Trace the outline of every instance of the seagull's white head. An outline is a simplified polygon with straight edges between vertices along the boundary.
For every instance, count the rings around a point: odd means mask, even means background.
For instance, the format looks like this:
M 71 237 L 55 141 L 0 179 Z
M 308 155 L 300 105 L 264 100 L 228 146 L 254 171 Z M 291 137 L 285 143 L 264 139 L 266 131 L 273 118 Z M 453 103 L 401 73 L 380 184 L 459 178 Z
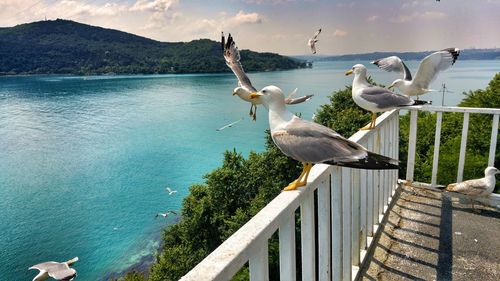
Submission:
M 269 107 L 274 106 L 284 106 L 285 104 L 285 97 L 281 89 L 275 86 L 271 85 L 272 86 L 267 86 L 263 88 L 263 89 L 256 93 L 252 93 L 250 96 L 251 99 L 255 99 L 260 101 L 265 105 Z
M 400 88 L 400 86 L 404 85 L 404 80 L 402 79 L 396 79 L 391 85 L 386 88 L 391 89 L 395 87 L 398 88 Z
M 233 91 L 233 96 L 236 95 L 238 95 L 240 97 L 248 92 L 243 88 L 241 87 L 236 87 Z
M 367 71 L 366 67 L 362 64 L 356 64 L 349 70 L 345 72 L 345 74 L 346 76 L 354 73 L 356 75 L 354 76 L 362 75 L 366 76 Z
M 497 174 L 499 174 L 500 172 L 497 168 L 493 167 L 487 167 L 485 170 L 485 176 L 489 176 Z

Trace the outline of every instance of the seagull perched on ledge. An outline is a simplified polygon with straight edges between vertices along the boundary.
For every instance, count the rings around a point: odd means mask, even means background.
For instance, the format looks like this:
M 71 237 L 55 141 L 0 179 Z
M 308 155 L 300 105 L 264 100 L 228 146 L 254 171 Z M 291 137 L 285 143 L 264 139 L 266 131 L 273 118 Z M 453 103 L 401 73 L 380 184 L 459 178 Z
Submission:
M 367 71 L 365 66 L 361 64 L 355 64 L 351 70 L 346 71 L 345 76 L 354 73 L 354 77 L 352 85 L 352 97 L 354 101 L 359 107 L 372 112 L 372 119 L 370 124 L 360 129 L 363 130 L 369 130 L 374 128 L 377 116 L 376 112 L 383 112 L 407 106 L 425 104 L 429 102 L 425 101 L 415 101 L 409 97 L 397 94 L 387 89 L 370 84 L 367 80 L 366 75 Z
M 273 141 L 281 151 L 284 154 L 302 163 L 304 169 L 298 178 L 287 186 L 284 190 L 293 190 L 299 187 L 307 184 L 307 179 L 313 164 L 319 163 L 364 169 L 398 169 L 398 161 L 384 156 L 367 151 L 364 147 L 343 137 L 331 129 L 316 123 L 304 120 L 296 116 L 286 109 L 283 92 L 277 86 L 268 86 L 256 93 L 251 93 L 250 98 L 259 100 L 269 111 L 269 123 Z
M 256 118 L 257 105 L 261 103 L 257 100 L 253 100 L 249 97 L 251 93 L 256 93 L 257 89 L 253 86 L 250 80 L 244 71 L 242 66 L 240 62 L 240 54 L 230 33 L 228 36 L 226 43 L 225 38 L 223 32 L 221 41 L 222 45 L 223 55 L 227 65 L 233 72 L 236 76 L 238 80 L 238 87 L 235 88 L 233 92 L 233 96 L 236 95 L 242 99 L 246 101 L 251 103 L 251 107 L 249 113 L 252 117 L 255 122 Z M 297 90 L 296 88 L 284 101 L 288 104 L 296 104 L 304 102 L 309 100 L 313 95 L 308 95 L 297 98 L 293 98 L 293 96 Z
M 56 280 L 60 280 L 69 281 L 73 280 L 77 275 L 76 269 L 70 268 L 71 265 L 79 260 L 78 257 L 72 259 L 62 263 L 51 261 L 38 264 L 32 266 L 28 269 L 35 269 L 39 270 L 39 274 L 33 278 L 33 281 L 42 281 L 47 279 L 50 277 Z
M 439 72 L 447 69 L 455 63 L 459 56 L 460 50 L 456 48 L 448 48 L 431 54 L 425 57 L 420 64 L 417 72 L 413 80 L 411 73 L 408 68 L 400 58 L 396 56 L 392 56 L 371 62 L 380 68 L 389 72 L 393 71 L 403 73 L 403 79 L 396 79 L 388 88 L 398 87 L 403 94 L 410 96 L 418 96 L 434 90 L 429 89 L 430 84 L 436 79 Z
M 469 180 L 458 183 L 449 184 L 445 189 L 447 191 L 455 192 L 463 194 L 472 197 L 473 199 L 481 197 L 486 197 L 492 194 L 495 187 L 496 180 L 495 175 L 500 173 L 498 169 L 494 167 L 487 167 L 485 170 L 485 178 L 475 179 Z M 472 208 L 474 208 L 474 201 L 472 204 Z

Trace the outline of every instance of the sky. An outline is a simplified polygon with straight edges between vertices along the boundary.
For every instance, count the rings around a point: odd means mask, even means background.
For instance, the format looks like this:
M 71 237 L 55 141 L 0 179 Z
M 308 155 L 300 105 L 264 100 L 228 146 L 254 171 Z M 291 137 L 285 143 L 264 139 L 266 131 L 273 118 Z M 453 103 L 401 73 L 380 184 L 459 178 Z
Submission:
M 307 42 L 317 29 L 322 28 L 317 47 L 319 55 L 333 55 L 385 51 L 412 51 L 435 50 L 451 47 L 464 48 L 491 48 L 500 47 L 500 0 L 418 0 L 383 0 L 377 1 L 361 0 L 159 0 L 0 0 L 0 28 L 46 19 L 51 20 L 59 18 L 72 20 L 87 24 L 116 29 L 165 42 L 189 41 L 201 38 L 220 40 L 220 32 L 231 33 L 240 49 L 248 49 L 264 52 L 272 52 L 288 55 L 298 55 L 309 54 Z

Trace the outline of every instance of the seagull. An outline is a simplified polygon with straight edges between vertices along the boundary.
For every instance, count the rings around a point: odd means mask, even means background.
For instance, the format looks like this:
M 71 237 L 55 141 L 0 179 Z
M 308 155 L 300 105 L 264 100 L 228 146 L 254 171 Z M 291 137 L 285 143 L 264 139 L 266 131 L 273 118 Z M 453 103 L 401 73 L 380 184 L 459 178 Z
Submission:
M 396 79 L 388 88 L 398 87 L 405 95 L 412 96 L 418 96 L 434 90 L 429 89 L 430 84 L 436 79 L 439 72 L 447 69 L 453 65 L 458 58 L 460 51 L 458 48 L 448 48 L 431 54 L 425 57 L 420 64 L 417 72 L 413 80 L 411 74 L 408 68 L 402 60 L 396 56 L 392 56 L 371 62 L 380 68 L 389 72 L 393 71 L 403 73 L 403 79 Z
M 402 107 L 429 103 L 426 101 L 415 101 L 409 97 L 397 94 L 387 89 L 377 86 L 372 85 L 367 81 L 366 76 L 367 71 L 365 66 L 361 64 L 356 64 L 349 70 L 345 72 L 345 76 L 354 73 L 354 77 L 352 85 L 352 97 L 354 101 L 359 107 L 372 112 L 372 118 L 371 123 L 360 129 L 363 130 L 369 130 L 374 128 L 377 116 L 376 112 L 383 112 Z
M 315 45 L 318 41 L 317 37 L 321 32 L 321 27 L 320 29 L 316 31 L 316 32 L 313 36 L 313 37 L 308 40 L 308 46 L 310 47 L 313 54 L 316 54 L 316 49 Z
M 240 54 L 230 33 L 228 36 L 226 43 L 224 35 L 222 32 L 222 45 L 223 55 L 225 59 L 227 65 L 233 72 L 236 76 L 238 80 L 238 87 L 235 88 L 233 92 L 233 96 L 236 95 L 242 99 L 246 101 L 251 103 L 251 106 L 249 114 L 255 122 L 256 118 L 256 114 L 257 106 L 261 102 L 254 100 L 250 99 L 249 95 L 258 91 L 252 84 L 250 80 L 244 71 L 242 66 L 240 62 Z M 296 91 L 296 90 L 290 94 L 286 101 L 287 104 L 295 104 L 304 102 L 310 99 L 314 95 L 309 95 L 300 97 L 295 99 L 291 97 Z
M 243 118 L 241 118 L 238 120 L 223 126 L 215 130 L 217 131 L 221 131 L 227 128 L 231 127 L 236 124 L 243 120 Z
M 463 194 L 473 198 L 486 197 L 490 195 L 493 191 L 495 187 L 496 180 L 495 175 L 500 173 L 498 169 L 494 167 L 487 167 L 485 170 L 485 177 L 478 179 L 474 179 L 465 181 L 458 183 L 453 183 L 448 185 L 445 189 L 447 191 L 455 192 Z M 472 208 L 474 208 L 474 200 L 472 203 Z
M 164 218 L 168 217 L 171 214 L 177 215 L 177 212 L 169 210 L 169 211 L 164 212 L 166 213 L 160 213 L 156 214 L 155 218 L 158 218 L 160 216 Z
M 178 192 L 176 191 L 178 190 L 174 190 L 169 187 L 166 187 L 166 191 L 170 194 L 168 195 L 171 195 Z
M 73 280 L 77 275 L 76 269 L 70 268 L 71 265 L 79 260 L 78 257 L 72 259 L 61 263 L 52 261 L 36 264 L 29 268 L 29 270 L 34 269 L 40 270 L 39 271 L 38 275 L 33 278 L 33 281 L 42 281 L 47 279 L 50 277 L 56 280 L 60 280 L 69 281 Z
M 321 163 L 355 168 L 368 169 L 398 169 L 398 161 L 385 156 L 379 155 L 368 151 L 362 146 L 343 137 L 331 129 L 316 123 L 304 120 L 296 116 L 287 110 L 282 90 L 275 86 L 268 86 L 257 92 L 250 95 L 251 99 L 259 99 L 269 112 L 269 124 L 273 141 L 282 153 L 302 163 L 303 165 L 303 170 L 299 177 L 287 186 L 284 190 L 293 190 L 301 186 L 306 185 L 308 176 L 313 164 Z

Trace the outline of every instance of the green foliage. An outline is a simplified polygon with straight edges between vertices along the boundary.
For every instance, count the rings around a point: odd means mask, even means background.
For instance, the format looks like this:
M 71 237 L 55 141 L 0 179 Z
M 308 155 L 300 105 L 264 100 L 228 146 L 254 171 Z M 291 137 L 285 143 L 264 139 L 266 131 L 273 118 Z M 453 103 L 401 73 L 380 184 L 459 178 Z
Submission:
M 86 75 L 97 74 L 182 73 L 230 72 L 223 59 L 220 43 L 205 39 L 195 40 L 190 42 L 164 43 L 120 31 L 92 26 L 59 19 L 54 21 L 43 21 L 15 26 L 10 28 L 0 28 L 0 74 L 73 74 Z M 258 53 L 246 50 L 241 52 L 246 71 L 260 71 L 282 69 L 292 69 L 306 66 L 304 62 L 270 53 Z
M 484 170 L 487 166 L 492 122 L 492 116 L 483 114 L 471 114 L 469 120 L 469 126 L 464 171 L 464 179 L 476 178 L 484 176 Z M 438 184 L 448 184 L 456 181 L 456 172 L 457 172 L 463 120 L 463 114 L 457 113 L 444 113 L 442 123 L 440 153 L 438 169 Z M 436 114 L 419 112 L 415 161 L 415 181 L 430 182 L 431 178 L 436 118 Z M 497 73 L 491 81 L 486 89 L 473 91 L 463 94 L 466 96 L 459 106 L 466 107 L 500 108 L 500 73 Z M 401 163 L 406 163 L 409 131 L 409 114 L 401 117 L 400 136 L 400 155 Z M 497 143 L 495 163 L 499 163 L 500 157 L 500 151 Z M 406 174 L 405 165 L 401 165 L 400 175 Z

